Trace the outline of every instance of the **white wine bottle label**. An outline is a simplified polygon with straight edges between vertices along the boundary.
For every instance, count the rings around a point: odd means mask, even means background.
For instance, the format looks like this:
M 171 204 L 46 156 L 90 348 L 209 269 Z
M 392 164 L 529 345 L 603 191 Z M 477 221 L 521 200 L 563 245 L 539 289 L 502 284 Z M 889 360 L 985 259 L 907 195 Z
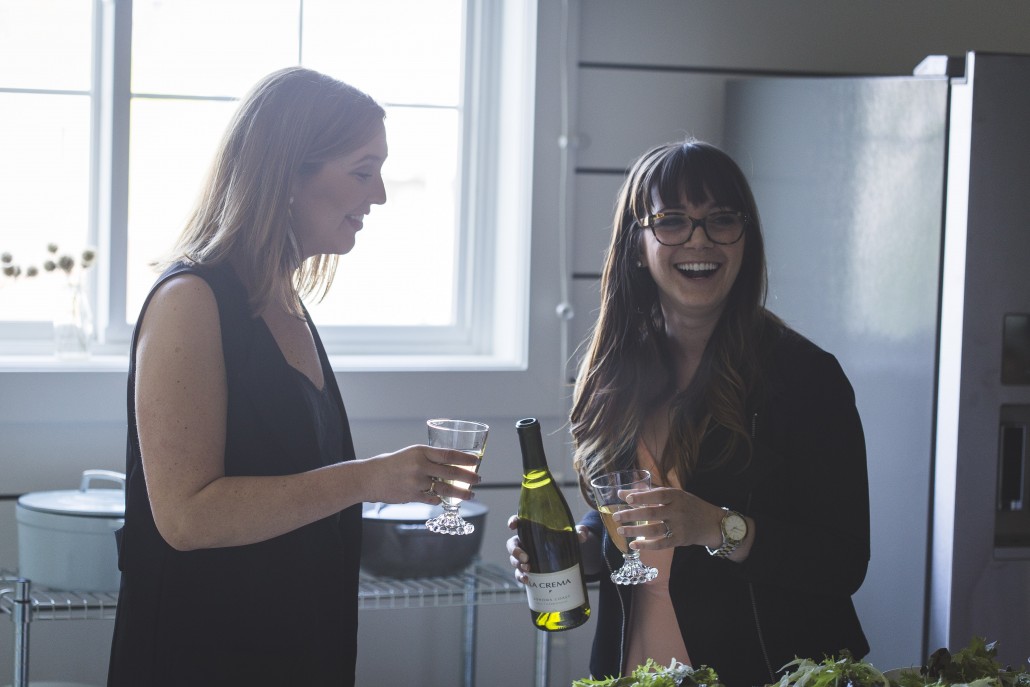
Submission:
M 527 573 L 528 580 L 526 587 L 529 608 L 536 612 L 558 612 L 570 610 L 583 605 L 586 601 L 581 580 L 580 566 L 577 564 L 572 567 L 553 573 Z

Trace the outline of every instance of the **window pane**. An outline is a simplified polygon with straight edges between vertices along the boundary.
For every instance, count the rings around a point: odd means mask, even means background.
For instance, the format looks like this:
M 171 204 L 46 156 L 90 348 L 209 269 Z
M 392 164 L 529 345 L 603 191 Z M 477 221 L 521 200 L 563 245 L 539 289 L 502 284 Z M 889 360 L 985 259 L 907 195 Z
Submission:
M 132 101 L 131 113 L 130 170 L 131 179 L 129 189 L 127 291 L 126 315 L 130 322 L 134 321 L 156 275 L 149 263 L 166 256 L 182 229 L 206 174 L 219 140 L 238 103 L 228 101 L 207 101 L 144 99 L 137 98 Z
M 304 4 L 304 28 L 303 61 L 305 65 L 332 75 L 365 91 L 381 102 L 395 104 L 428 104 L 454 106 L 460 103 L 462 68 L 462 0 L 306 0 Z
M 92 3 L 87 0 L 0 0 L 0 88 L 21 88 L 88 91 L 90 87 L 91 52 L 91 19 Z
M 0 128 L 0 212 L 0 252 L 9 252 L 23 269 L 31 265 L 40 267 L 47 257 L 46 244 L 53 241 L 64 251 L 81 251 L 88 237 L 90 103 L 89 96 L 67 95 L 0 94 L 0 108 L 3 124 Z M 6 295 L 0 299 L 0 320 L 51 320 L 48 294 L 57 282 L 57 275 L 42 273 L 34 279 L 39 283 L 8 291 L 10 281 L 0 274 L 0 286 Z
M 341 259 L 337 275 L 326 300 L 309 307 L 318 325 L 357 325 L 386 326 L 449 325 L 455 322 L 456 223 L 459 135 L 459 121 L 455 110 L 408 108 L 389 108 L 386 119 L 389 155 L 383 171 L 387 187 L 387 204 L 373 207 L 352 251 Z
M 133 5 L 132 92 L 139 93 L 240 96 L 264 75 L 280 68 L 298 63 L 299 0 L 136 0 Z
M 390 203 L 374 208 L 352 254 L 344 257 L 328 299 L 312 306 L 312 315 L 323 325 L 391 326 L 448 326 L 456 322 L 459 155 L 461 143 L 459 105 L 462 79 L 462 0 L 381 0 L 304 0 L 303 65 L 332 74 L 366 90 L 380 102 L 428 107 L 389 107 L 387 126 L 391 154 L 383 171 Z M 133 92 L 209 96 L 239 96 L 261 76 L 284 65 L 296 63 L 300 14 L 298 0 L 235 0 L 227 2 L 136 0 L 133 24 Z M 165 253 L 184 223 L 220 135 L 237 103 L 133 98 L 130 152 L 130 194 L 126 317 L 134 319 L 156 274 L 147 264 Z

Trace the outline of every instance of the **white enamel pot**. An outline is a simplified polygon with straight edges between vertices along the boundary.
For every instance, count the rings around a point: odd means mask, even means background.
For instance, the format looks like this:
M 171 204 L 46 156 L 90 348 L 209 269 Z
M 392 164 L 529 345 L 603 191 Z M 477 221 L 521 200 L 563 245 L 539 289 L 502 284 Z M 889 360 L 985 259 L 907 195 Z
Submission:
M 120 580 L 114 532 L 124 524 L 125 502 L 125 477 L 123 473 L 104 470 L 88 470 L 83 473 L 79 489 L 27 493 L 18 499 L 16 513 L 18 528 L 19 576 L 31 581 L 34 586 L 88 592 L 118 592 Z M 117 482 L 120 489 L 100 489 L 91 487 L 92 482 L 101 480 Z

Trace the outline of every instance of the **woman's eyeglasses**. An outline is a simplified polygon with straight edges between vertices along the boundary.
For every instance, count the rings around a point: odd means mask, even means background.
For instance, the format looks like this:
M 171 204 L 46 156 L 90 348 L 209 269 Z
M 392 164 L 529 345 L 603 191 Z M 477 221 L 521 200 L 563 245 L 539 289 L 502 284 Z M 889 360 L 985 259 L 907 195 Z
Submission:
M 742 238 L 748 218 L 744 213 L 737 211 L 716 211 L 700 219 L 693 218 L 681 211 L 669 210 L 648 215 L 639 225 L 650 229 L 658 242 L 667 246 L 679 246 L 690 241 L 696 228 L 700 226 L 710 241 L 722 245 L 734 244 Z

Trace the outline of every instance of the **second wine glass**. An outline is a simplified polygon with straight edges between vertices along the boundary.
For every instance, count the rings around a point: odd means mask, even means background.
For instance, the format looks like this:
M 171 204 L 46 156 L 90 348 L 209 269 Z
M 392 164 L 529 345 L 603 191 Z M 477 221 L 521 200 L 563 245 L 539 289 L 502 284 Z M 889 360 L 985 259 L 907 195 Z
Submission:
M 477 472 L 484 452 L 489 429 L 488 425 L 479 422 L 445 419 L 432 419 L 427 421 L 429 446 L 458 450 L 474 455 L 479 459 L 474 467 L 465 468 L 472 472 Z M 438 516 L 427 520 L 426 526 L 431 532 L 456 535 L 472 534 L 475 526 L 464 520 L 459 514 L 460 498 L 440 496 L 444 512 Z M 447 480 L 447 482 L 467 489 L 471 484 L 455 480 Z
M 615 584 L 630 585 L 641 584 L 655 579 L 658 574 L 657 569 L 646 565 L 641 561 L 639 551 L 629 548 L 629 538 L 618 533 L 619 526 L 647 525 L 649 521 L 624 521 L 620 523 L 613 520 L 613 514 L 619 511 L 631 508 L 624 499 L 628 492 L 645 491 L 651 489 L 651 474 L 645 470 L 622 470 L 603 474 L 591 480 L 591 488 L 599 511 L 609 536 L 623 554 L 624 564 L 610 575 Z

